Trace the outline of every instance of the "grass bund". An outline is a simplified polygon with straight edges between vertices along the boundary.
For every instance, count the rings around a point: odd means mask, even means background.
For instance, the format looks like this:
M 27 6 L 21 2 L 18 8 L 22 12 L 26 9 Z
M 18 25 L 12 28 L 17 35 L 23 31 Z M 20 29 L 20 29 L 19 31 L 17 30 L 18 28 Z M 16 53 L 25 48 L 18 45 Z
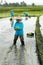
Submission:
M 15 13 L 15 16 L 20 16 L 18 15 L 23 16 L 24 16 L 24 12 L 28 12 L 28 15 L 31 16 L 39 16 L 43 15 L 43 6 L 19 6 L 17 7 L 13 6 L 15 7 L 10 6 L 12 7 L 5 6 L 7 7 L 3 6 L 0 6 L 0 17 L 10 17 L 11 16 L 10 13 L 12 9 Z
M 36 44 L 38 56 L 39 60 L 41 65 L 43 65 L 43 38 L 41 34 L 39 21 L 39 17 L 37 18 L 36 27 L 35 34 L 36 40 Z

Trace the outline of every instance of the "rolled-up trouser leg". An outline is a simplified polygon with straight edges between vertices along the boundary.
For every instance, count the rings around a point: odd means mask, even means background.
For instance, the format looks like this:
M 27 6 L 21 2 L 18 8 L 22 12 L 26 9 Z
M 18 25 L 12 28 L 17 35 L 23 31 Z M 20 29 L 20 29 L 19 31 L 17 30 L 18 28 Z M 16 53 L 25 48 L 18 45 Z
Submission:
M 24 40 L 23 36 L 20 36 L 20 40 L 22 45 L 24 45 Z
M 19 37 L 15 35 L 14 38 L 13 46 L 14 45 L 16 45 L 16 42 L 18 38 Z

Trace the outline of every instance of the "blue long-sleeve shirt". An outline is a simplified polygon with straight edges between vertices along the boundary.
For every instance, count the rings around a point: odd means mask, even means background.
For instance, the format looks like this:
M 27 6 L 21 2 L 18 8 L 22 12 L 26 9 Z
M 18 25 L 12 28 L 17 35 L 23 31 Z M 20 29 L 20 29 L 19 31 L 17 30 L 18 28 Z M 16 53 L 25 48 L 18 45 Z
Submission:
M 23 35 L 23 27 L 24 27 L 22 22 L 15 22 L 17 23 L 13 24 L 14 29 L 15 29 L 18 27 L 20 29 L 16 30 L 14 31 L 16 31 L 15 34 L 15 35 L 19 36 Z
M 28 16 L 28 12 L 25 12 L 24 15 L 25 16 L 27 17 Z
M 11 16 L 14 16 L 14 11 L 11 11 Z

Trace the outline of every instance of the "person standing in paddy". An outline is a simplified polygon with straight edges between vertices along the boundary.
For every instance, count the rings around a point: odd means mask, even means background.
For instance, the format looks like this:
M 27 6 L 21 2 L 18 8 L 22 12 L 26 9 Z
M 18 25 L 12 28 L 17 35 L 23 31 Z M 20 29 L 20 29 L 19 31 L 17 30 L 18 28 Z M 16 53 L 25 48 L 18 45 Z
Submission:
M 21 43 L 22 46 L 26 45 L 24 43 L 24 34 L 23 30 L 24 26 L 22 22 L 21 23 L 22 19 L 21 18 L 17 18 L 16 21 L 15 25 L 13 22 L 13 27 L 15 31 L 14 37 L 14 41 L 13 45 L 16 45 L 16 43 L 19 36 Z
M 11 28 L 14 22 L 13 20 L 14 18 L 14 16 L 15 14 L 13 10 L 12 9 L 10 13 L 11 15 L 11 20 L 10 18 L 11 24 Z
M 24 12 L 25 20 L 28 20 L 28 12 Z

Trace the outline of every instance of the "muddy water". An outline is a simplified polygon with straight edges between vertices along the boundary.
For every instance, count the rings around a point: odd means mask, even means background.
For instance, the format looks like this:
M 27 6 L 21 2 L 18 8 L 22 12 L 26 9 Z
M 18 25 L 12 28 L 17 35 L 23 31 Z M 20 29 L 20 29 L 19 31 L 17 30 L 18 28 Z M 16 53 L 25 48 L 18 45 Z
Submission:
M 43 36 L 43 14 L 41 17 L 40 15 L 39 22 L 41 26 L 40 29 Z
M 14 30 L 11 26 L 11 24 L 9 20 L 9 18 L 1 19 L 0 22 L 1 20 L 0 25 L 0 58 L 1 56 L 0 60 L 0 64 L 3 65 L 39 65 L 38 59 L 36 51 L 36 44 L 35 39 L 35 35 L 34 33 L 34 37 L 31 38 L 31 37 L 28 38 L 26 34 L 28 33 L 26 32 L 31 32 L 35 33 L 35 31 L 36 19 L 38 18 L 34 17 L 28 18 L 28 20 L 24 20 L 26 19 L 23 17 L 22 18 L 23 20 L 22 21 L 24 25 L 24 35 L 25 47 L 22 47 L 20 46 L 21 44 L 19 37 L 17 41 L 17 46 L 13 47 L 12 50 L 9 48 L 13 43 L 14 36 L 13 31 L 14 33 Z M 14 20 L 14 24 L 16 21 L 17 20 Z M 3 51 L 4 51 L 4 52 L 3 53 Z M 9 53 L 8 54 L 8 52 L 9 52 Z

